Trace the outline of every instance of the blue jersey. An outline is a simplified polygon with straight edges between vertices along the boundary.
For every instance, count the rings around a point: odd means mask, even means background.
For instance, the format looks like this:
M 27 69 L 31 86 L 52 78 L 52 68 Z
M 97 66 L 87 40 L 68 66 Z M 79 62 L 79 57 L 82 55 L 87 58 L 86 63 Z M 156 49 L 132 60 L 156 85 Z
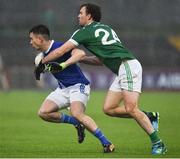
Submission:
M 90 83 L 86 78 L 82 72 L 80 68 L 77 64 L 74 64 L 69 66 L 63 70 L 57 73 L 52 73 L 55 78 L 57 79 L 59 87 L 62 88 L 68 87 L 76 84 L 81 83 L 86 85 Z M 44 56 L 47 56 L 49 53 L 64 44 L 61 42 L 56 42 L 52 41 L 51 45 L 47 52 L 44 52 Z M 71 57 L 71 52 L 67 52 L 69 53 L 66 53 L 62 56 L 58 58 L 58 59 L 54 61 L 60 63 L 63 62 L 64 62 Z

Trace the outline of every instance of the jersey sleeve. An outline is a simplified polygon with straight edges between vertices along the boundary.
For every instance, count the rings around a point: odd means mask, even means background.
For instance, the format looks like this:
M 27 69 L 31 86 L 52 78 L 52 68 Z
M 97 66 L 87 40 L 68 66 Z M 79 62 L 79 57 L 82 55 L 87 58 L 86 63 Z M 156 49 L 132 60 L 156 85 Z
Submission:
M 80 30 L 76 30 L 73 34 L 69 40 L 70 41 L 77 46 L 84 43 L 86 38 L 86 34 L 84 30 L 82 29 L 78 29 Z

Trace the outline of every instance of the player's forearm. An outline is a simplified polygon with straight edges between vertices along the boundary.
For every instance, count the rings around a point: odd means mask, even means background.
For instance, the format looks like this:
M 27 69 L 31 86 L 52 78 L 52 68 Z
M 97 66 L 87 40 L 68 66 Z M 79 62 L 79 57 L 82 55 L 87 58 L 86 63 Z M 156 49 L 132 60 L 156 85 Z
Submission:
M 66 61 L 65 62 L 66 66 L 68 66 L 78 62 L 86 55 L 84 51 L 79 49 L 74 49 L 72 52 L 72 56 Z
M 101 66 L 103 65 L 101 61 L 95 56 L 85 56 L 82 58 L 81 59 L 79 62 L 86 64 L 92 65 Z
M 42 59 L 42 63 L 47 63 L 51 61 L 55 60 L 63 55 L 74 48 L 76 46 L 74 44 L 68 41 L 69 42 L 67 42 L 61 46 L 61 47 L 56 49 L 50 53 L 46 57 Z

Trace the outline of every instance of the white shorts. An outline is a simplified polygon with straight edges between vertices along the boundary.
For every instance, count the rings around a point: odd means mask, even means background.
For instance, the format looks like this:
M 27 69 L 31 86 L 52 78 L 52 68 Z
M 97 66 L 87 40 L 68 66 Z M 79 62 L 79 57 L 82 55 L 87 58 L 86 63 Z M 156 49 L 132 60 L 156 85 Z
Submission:
M 119 68 L 118 76 L 115 79 L 111 85 L 109 89 L 109 90 L 117 92 L 121 92 L 123 90 L 127 90 L 133 92 L 137 92 L 141 93 L 142 81 L 142 67 L 138 60 L 135 59 L 131 60 L 123 61 Z
M 71 102 L 75 101 L 79 101 L 81 102 L 86 106 L 88 99 L 89 101 L 90 91 L 90 87 L 89 85 L 79 84 L 75 84 L 77 85 L 70 86 L 66 88 L 60 89 L 59 87 L 54 91 L 49 94 L 46 99 L 50 100 L 54 102 L 58 105 L 59 109 L 61 109 L 69 107 Z

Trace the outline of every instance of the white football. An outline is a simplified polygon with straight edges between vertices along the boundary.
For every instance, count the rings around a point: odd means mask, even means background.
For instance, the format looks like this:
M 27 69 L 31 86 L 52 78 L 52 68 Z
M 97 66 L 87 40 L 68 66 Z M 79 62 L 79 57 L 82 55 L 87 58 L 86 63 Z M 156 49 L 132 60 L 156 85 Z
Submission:
M 40 53 L 35 57 L 35 62 L 34 60 L 35 66 L 38 66 L 40 62 L 44 57 L 44 54 L 42 52 Z

